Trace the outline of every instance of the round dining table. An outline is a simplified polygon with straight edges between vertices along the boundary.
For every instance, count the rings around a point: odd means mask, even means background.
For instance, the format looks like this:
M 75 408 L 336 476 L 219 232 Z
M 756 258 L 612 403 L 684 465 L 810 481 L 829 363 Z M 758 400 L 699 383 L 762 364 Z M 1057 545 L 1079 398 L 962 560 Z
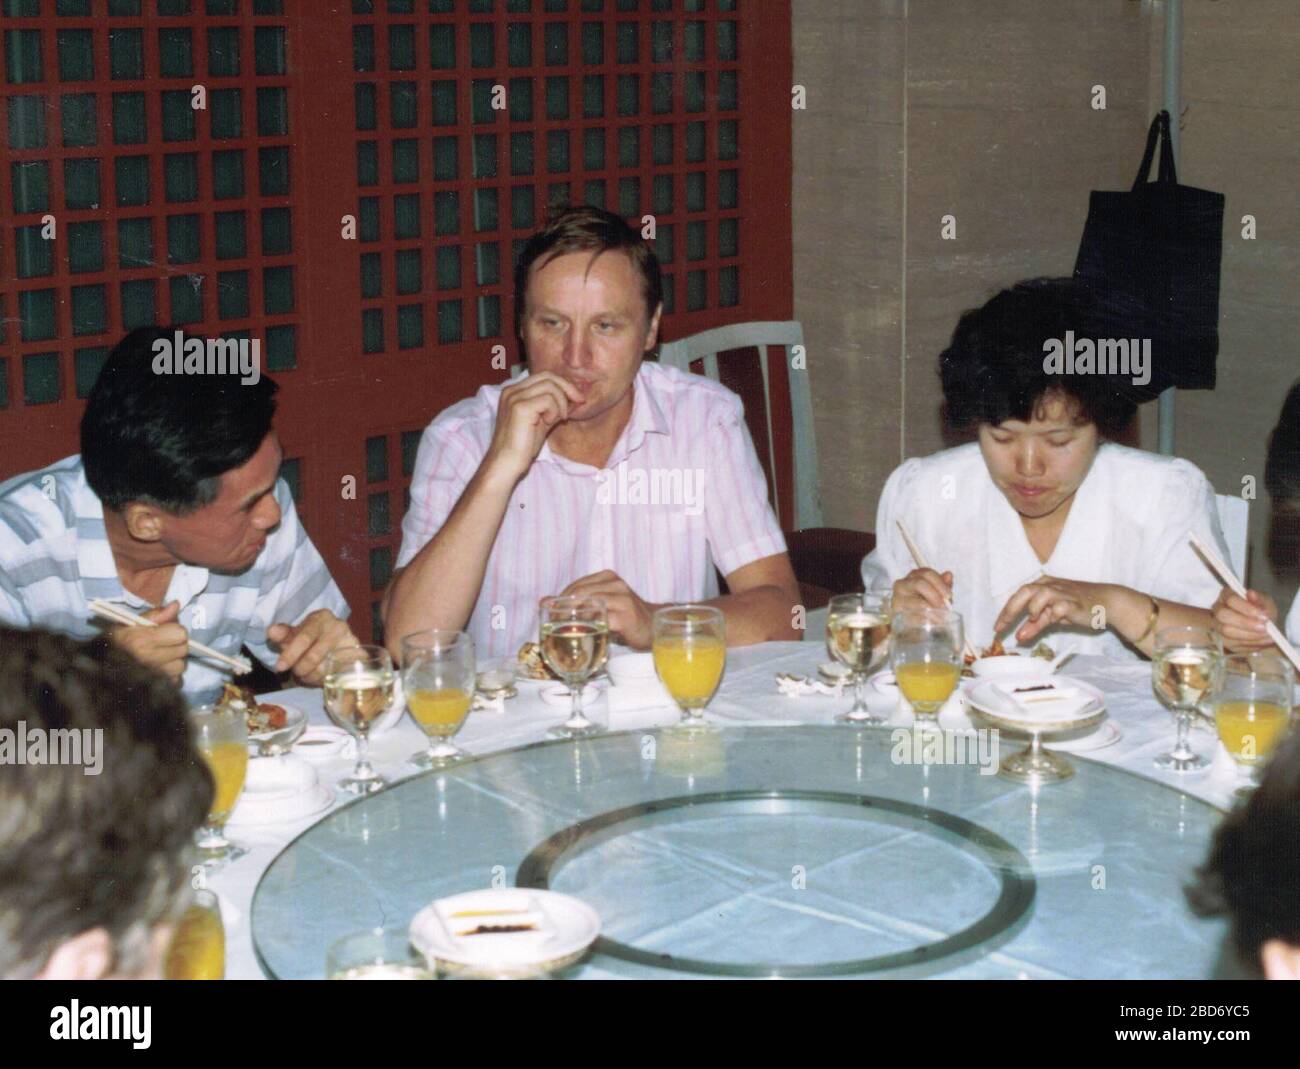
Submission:
M 549 739 L 547 729 L 567 715 L 565 706 L 542 700 L 540 684 L 520 681 L 518 696 L 471 714 L 456 740 L 471 756 L 442 770 L 419 772 L 408 760 L 426 741 L 408 716 L 371 741 L 372 760 L 391 786 L 360 799 L 337 790 L 327 809 L 303 820 L 231 826 L 230 835 L 249 853 L 207 877 L 223 904 L 228 978 L 321 978 L 329 944 L 357 930 L 405 925 L 435 898 L 490 887 L 546 888 L 579 897 L 599 914 L 602 934 L 585 958 L 557 975 L 576 979 L 752 977 L 1207 978 L 1222 969 L 1225 925 L 1193 915 L 1184 895 L 1240 780 L 1210 726 L 1198 719 L 1191 741 L 1215 761 L 1202 773 L 1159 772 L 1151 762 L 1173 742 L 1173 720 L 1152 694 L 1149 664 L 1075 657 L 1068 674 L 1103 691 L 1108 709 L 1106 746 L 1068 755 L 1076 774 L 1064 781 L 1031 786 L 997 775 L 998 760 L 1025 743 L 978 732 L 956 702 L 941 717 L 942 735 L 914 732 L 911 713 L 900 708 L 886 727 L 856 728 L 832 723 L 851 701 L 849 693 L 789 696 L 778 689 L 777 673 L 814 677 L 826 653 L 820 642 L 784 642 L 729 650 L 726 673 L 701 729 L 682 730 L 676 708 L 604 691 L 589 704 L 607 732 L 580 740 Z M 296 688 L 265 697 L 305 709 L 312 724 L 328 724 L 319 691 Z M 353 761 L 341 755 L 313 764 L 326 787 L 347 775 Z

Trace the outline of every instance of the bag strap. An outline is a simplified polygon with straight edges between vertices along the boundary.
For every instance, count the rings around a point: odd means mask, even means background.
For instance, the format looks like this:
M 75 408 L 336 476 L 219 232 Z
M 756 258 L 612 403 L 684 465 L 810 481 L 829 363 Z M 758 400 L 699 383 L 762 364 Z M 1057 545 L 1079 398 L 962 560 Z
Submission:
M 1156 142 L 1162 138 L 1157 182 L 1172 183 L 1177 182 L 1170 132 L 1170 116 L 1166 110 L 1162 110 L 1153 119 L 1149 127 L 1146 144 L 1142 160 L 1132 188 L 1135 192 L 1143 185 L 1149 182 L 1151 165 L 1154 158 Z

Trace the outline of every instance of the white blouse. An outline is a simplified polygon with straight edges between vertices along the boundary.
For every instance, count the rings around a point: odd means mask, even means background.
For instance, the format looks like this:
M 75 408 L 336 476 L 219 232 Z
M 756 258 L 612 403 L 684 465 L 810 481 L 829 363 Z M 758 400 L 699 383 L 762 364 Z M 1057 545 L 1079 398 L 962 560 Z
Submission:
M 1107 443 L 1100 446 L 1089 472 L 1079 488 L 1054 551 L 1046 564 L 1040 562 L 1029 542 L 1020 517 L 991 479 L 977 442 L 905 462 L 888 479 L 879 504 L 876 527 L 877 547 L 861 565 L 867 589 L 893 583 L 916 567 L 895 522 L 901 519 L 932 569 L 953 572 L 953 605 L 963 618 L 970 642 L 982 649 L 992 643 L 994 621 L 1010 596 L 1021 586 L 1044 575 L 1079 581 L 1119 584 L 1172 601 L 1209 609 L 1221 591 L 1219 581 L 1189 545 L 1188 536 L 1194 532 L 1229 559 L 1220 527 L 1213 489 L 1203 473 L 1190 462 Z M 1140 656 L 1112 631 L 1054 625 L 1031 643 L 1046 642 L 1058 653 L 1068 648 L 1121 660 Z M 1007 649 L 1020 648 L 1013 635 L 1023 618 L 1002 636 Z

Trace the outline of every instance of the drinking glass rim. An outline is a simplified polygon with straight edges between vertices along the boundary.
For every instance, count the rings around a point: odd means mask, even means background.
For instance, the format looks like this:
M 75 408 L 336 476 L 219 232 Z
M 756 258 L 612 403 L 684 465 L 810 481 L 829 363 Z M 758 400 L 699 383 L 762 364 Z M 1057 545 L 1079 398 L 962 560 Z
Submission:
M 464 643 L 472 649 L 474 645 L 472 636 L 463 630 L 431 628 L 410 633 L 400 638 L 399 642 L 404 653 L 410 648 L 438 652 L 452 649 Z M 449 637 L 451 641 L 441 641 Z M 426 638 L 423 642 L 417 641 Z
M 1213 645 L 1219 652 L 1223 652 L 1222 636 L 1214 628 L 1197 625 L 1177 625 L 1157 630 L 1154 637 L 1154 644 L 1153 648 L 1158 649 L 1162 646 L 1162 640 L 1170 648 L 1203 646 L 1200 642 L 1172 642 L 1167 637 L 1180 634 L 1195 633 L 1209 636 L 1213 641 Z
M 658 609 L 653 614 L 652 621 L 664 620 L 676 623 L 684 623 L 694 619 L 704 618 L 725 621 L 725 615 L 721 609 L 716 606 L 699 603 L 683 603 L 665 606 Z M 675 619 L 674 614 L 687 614 Z
M 545 614 L 548 609 L 558 606 L 565 607 L 576 607 L 582 605 L 589 605 L 602 611 L 607 611 L 607 603 L 605 597 L 598 595 L 551 595 L 540 599 L 538 604 L 541 613 Z
M 1282 655 L 1267 649 L 1223 653 L 1223 669 L 1226 676 L 1232 668 L 1246 666 L 1249 670 L 1245 672 L 1235 672 L 1231 674 L 1257 676 L 1265 674 L 1254 667 L 1257 662 L 1265 662 L 1271 670 L 1267 672 L 1267 676 L 1290 680 L 1294 685 L 1294 670 L 1289 661 Z
M 871 591 L 848 592 L 832 595 L 827 603 L 828 612 L 835 602 L 841 599 L 854 598 L 861 599 L 864 604 L 869 601 L 879 601 L 889 604 L 892 600 L 892 592 Z
M 228 723 L 241 730 L 232 730 L 231 737 L 226 738 L 218 737 L 217 742 L 247 742 L 248 736 L 247 720 L 243 711 L 229 706 L 209 704 L 189 708 L 187 712 L 187 719 L 194 731 L 194 743 L 196 747 L 203 748 L 197 731 L 202 724 L 219 724 Z
M 327 976 L 331 967 L 354 968 L 360 965 L 399 964 L 409 964 L 414 963 L 427 966 L 427 960 L 410 939 L 409 926 L 393 925 L 380 925 L 369 928 L 356 930 L 340 935 L 330 943 L 326 950 Z M 375 940 L 380 947 L 382 960 L 376 960 L 372 957 L 368 960 L 348 964 L 337 959 L 343 957 L 348 945 L 366 939 Z M 401 950 L 403 944 L 407 952 L 404 956 Z
M 890 616 L 891 624 L 896 620 L 905 617 L 945 623 L 956 621 L 964 623 L 963 615 L 952 607 L 937 608 L 933 606 L 928 605 L 921 607 L 908 608 L 892 611 Z
M 338 647 L 329 652 L 322 663 L 323 665 L 332 661 L 336 663 L 349 659 L 346 655 L 354 654 L 360 652 L 367 658 L 372 657 L 379 659 L 386 658 L 391 666 L 392 658 L 388 651 L 384 646 L 372 644 L 358 644 L 350 646 Z M 352 660 L 357 661 L 362 660 L 362 657 L 353 657 Z

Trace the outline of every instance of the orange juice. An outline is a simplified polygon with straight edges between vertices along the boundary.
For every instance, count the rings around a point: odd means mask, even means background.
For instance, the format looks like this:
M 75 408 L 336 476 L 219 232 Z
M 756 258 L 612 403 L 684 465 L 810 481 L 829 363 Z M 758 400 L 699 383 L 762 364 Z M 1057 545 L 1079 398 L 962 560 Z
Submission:
M 687 709 L 702 708 L 707 705 L 719 683 L 725 666 L 726 651 L 724 642 L 715 635 L 698 635 L 690 637 L 667 636 L 656 639 L 653 646 L 653 658 L 659 677 L 673 698 L 682 707 Z
M 948 699 L 957 685 L 960 670 L 958 665 L 945 662 L 918 662 L 899 664 L 894 671 L 899 688 L 918 714 L 935 714 Z
M 428 736 L 449 737 L 455 734 L 465 719 L 472 702 L 472 695 L 464 690 L 453 688 L 416 689 L 407 697 L 407 704 L 412 716 Z
M 1244 700 L 1220 702 L 1215 709 L 1215 719 L 1219 734 L 1230 755 L 1243 764 L 1263 763 L 1288 727 L 1289 715 L 1285 708 L 1274 703 Z
M 213 802 L 209 814 L 209 821 L 222 824 L 233 809 L 244 784 L 248 761 L 247 746 L 241 742 L 220 742 L 211 746 L 201 748 L 201 752 L 213 775 L 216 787 Z
M 219 912 L 199 905 L 191 905 L 176 928 L 166 959 L 164 976 L 170 980 L 219 980 L 224 978 L 224 933 Z

